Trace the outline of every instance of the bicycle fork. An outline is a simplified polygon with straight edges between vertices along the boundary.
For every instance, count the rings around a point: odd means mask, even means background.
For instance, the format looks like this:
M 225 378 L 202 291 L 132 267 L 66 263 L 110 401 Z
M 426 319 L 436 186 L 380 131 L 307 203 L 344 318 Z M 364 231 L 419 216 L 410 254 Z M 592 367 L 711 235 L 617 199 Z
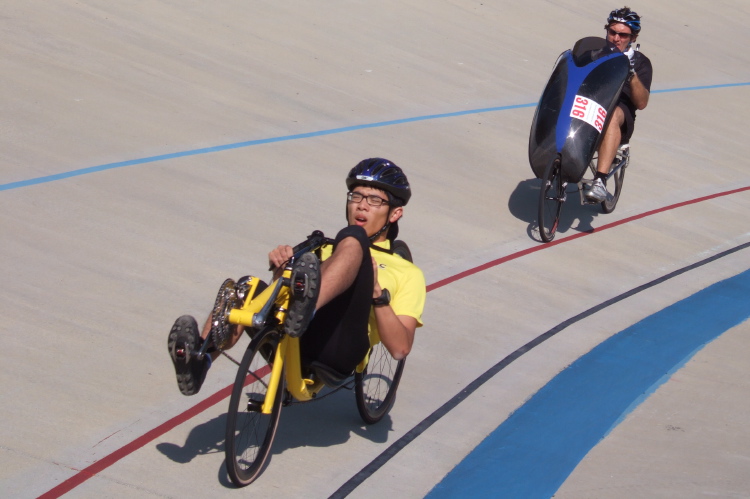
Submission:
M 608 174 L 607 179 L 608 180 L 616 173 L 621 169 L 624 169 L 629 163 L 629 148 L 621 148 L 617 151 L 614 162 L 613 166 Z
M 568 183 L 564 181 L 559 189 L 562 194 L 561 196 L 553 195 L 554 196 L 547 195 L 551 192 L 552 182 L 548 181 L 545 187 L 545 199 L 547 200 L 564 203 L 567 198 L 567 194 L 566 190 Z

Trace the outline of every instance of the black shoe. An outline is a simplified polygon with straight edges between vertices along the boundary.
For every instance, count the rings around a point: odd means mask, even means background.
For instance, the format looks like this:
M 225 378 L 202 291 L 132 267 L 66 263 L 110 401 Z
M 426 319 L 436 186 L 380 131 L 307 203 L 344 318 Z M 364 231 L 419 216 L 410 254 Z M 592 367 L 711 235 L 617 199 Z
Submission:
M 208 354 L 199 360 L 191 355 L 199 349 L 203 341 L 198 332 L 198 325 L 192 316 L 185 315 L 178 318 L 170 331 L 168 338 L 168 349 L 175 368 L 178 386 L 183 395 L 193 395 L 199 392 L 211 362 Z
M 312 253 L 304 253 L 294 264 L 291 279 L 291 290 L 292 294 L 290 308 L 284 323 L 284 331 L 292 337 L 299 337 L 304 333 L 313 317 L 319 292 L 320 276 L 319 259 Z

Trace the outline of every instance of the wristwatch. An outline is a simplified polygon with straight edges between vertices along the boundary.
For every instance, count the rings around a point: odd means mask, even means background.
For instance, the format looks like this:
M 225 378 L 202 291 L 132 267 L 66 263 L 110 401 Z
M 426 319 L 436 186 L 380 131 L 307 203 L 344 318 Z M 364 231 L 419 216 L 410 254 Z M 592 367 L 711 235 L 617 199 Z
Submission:
M 385 288 L 383 288 L 380 296 L 376 298 L 373 299 L 373 306 L 379 306 L 388 305 L 390 302 L 390 295 L 389 291 Z

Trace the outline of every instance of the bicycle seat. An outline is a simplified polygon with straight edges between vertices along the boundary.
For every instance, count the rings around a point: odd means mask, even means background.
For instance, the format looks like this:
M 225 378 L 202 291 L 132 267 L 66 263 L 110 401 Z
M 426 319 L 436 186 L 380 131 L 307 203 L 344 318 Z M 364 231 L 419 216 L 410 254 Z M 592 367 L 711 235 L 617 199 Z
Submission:
M 400 240 L 394 240 L 392 244 L 392 249 L 393 253 L 399 256 L 408 261 L 413 263 L 413 258 L 410 250 L 408 246 L 404 241 Z
M 314 360 L 309 366 L 317 378 L 318 377 L 326 386 L 333 388 L 341 386 L 352 374 L 347 374 L 345 375 L 328 366 Z

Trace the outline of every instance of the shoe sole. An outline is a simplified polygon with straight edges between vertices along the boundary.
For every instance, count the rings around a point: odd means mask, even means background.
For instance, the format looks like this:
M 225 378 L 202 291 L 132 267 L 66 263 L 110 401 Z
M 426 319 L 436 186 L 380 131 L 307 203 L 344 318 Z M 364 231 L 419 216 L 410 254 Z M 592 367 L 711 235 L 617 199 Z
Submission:
M 292 337 L 300 337 L 308 327 L 314 313 L 319 291 L 320 272 L 318 259 L 313 253 L 305 253 L 294 263 L 291 287 L 292 297 L 289 311 L 284 323 L 284 332 Z
M 192 316 L 185 315 L 178 318 L 175 322 L 170 331 L 168 338 L 168 348 L 175 370 L 178 386 L 182 395 L 193 395 L 198 392 L 202 383 L 201 374 L 202 369 L 196 369 L 196 365 L 197 361 L 191 359 L 191 355 L 197 348 L 196 342 L 198 326 L 195 320 Z
M 591 202 L 594 203 L 600 203 L 605 201 L 606 199 L 606 197 L 601 199 L 596 197 L 590 196 L 586 196 L 586 199 Z
M 597 196 L 592 195 L 591 191 L 588 192 L 583 196 L 589 201 L 596 203 L 600 203 L 606 200 L 606 193 L 601 199 Z

